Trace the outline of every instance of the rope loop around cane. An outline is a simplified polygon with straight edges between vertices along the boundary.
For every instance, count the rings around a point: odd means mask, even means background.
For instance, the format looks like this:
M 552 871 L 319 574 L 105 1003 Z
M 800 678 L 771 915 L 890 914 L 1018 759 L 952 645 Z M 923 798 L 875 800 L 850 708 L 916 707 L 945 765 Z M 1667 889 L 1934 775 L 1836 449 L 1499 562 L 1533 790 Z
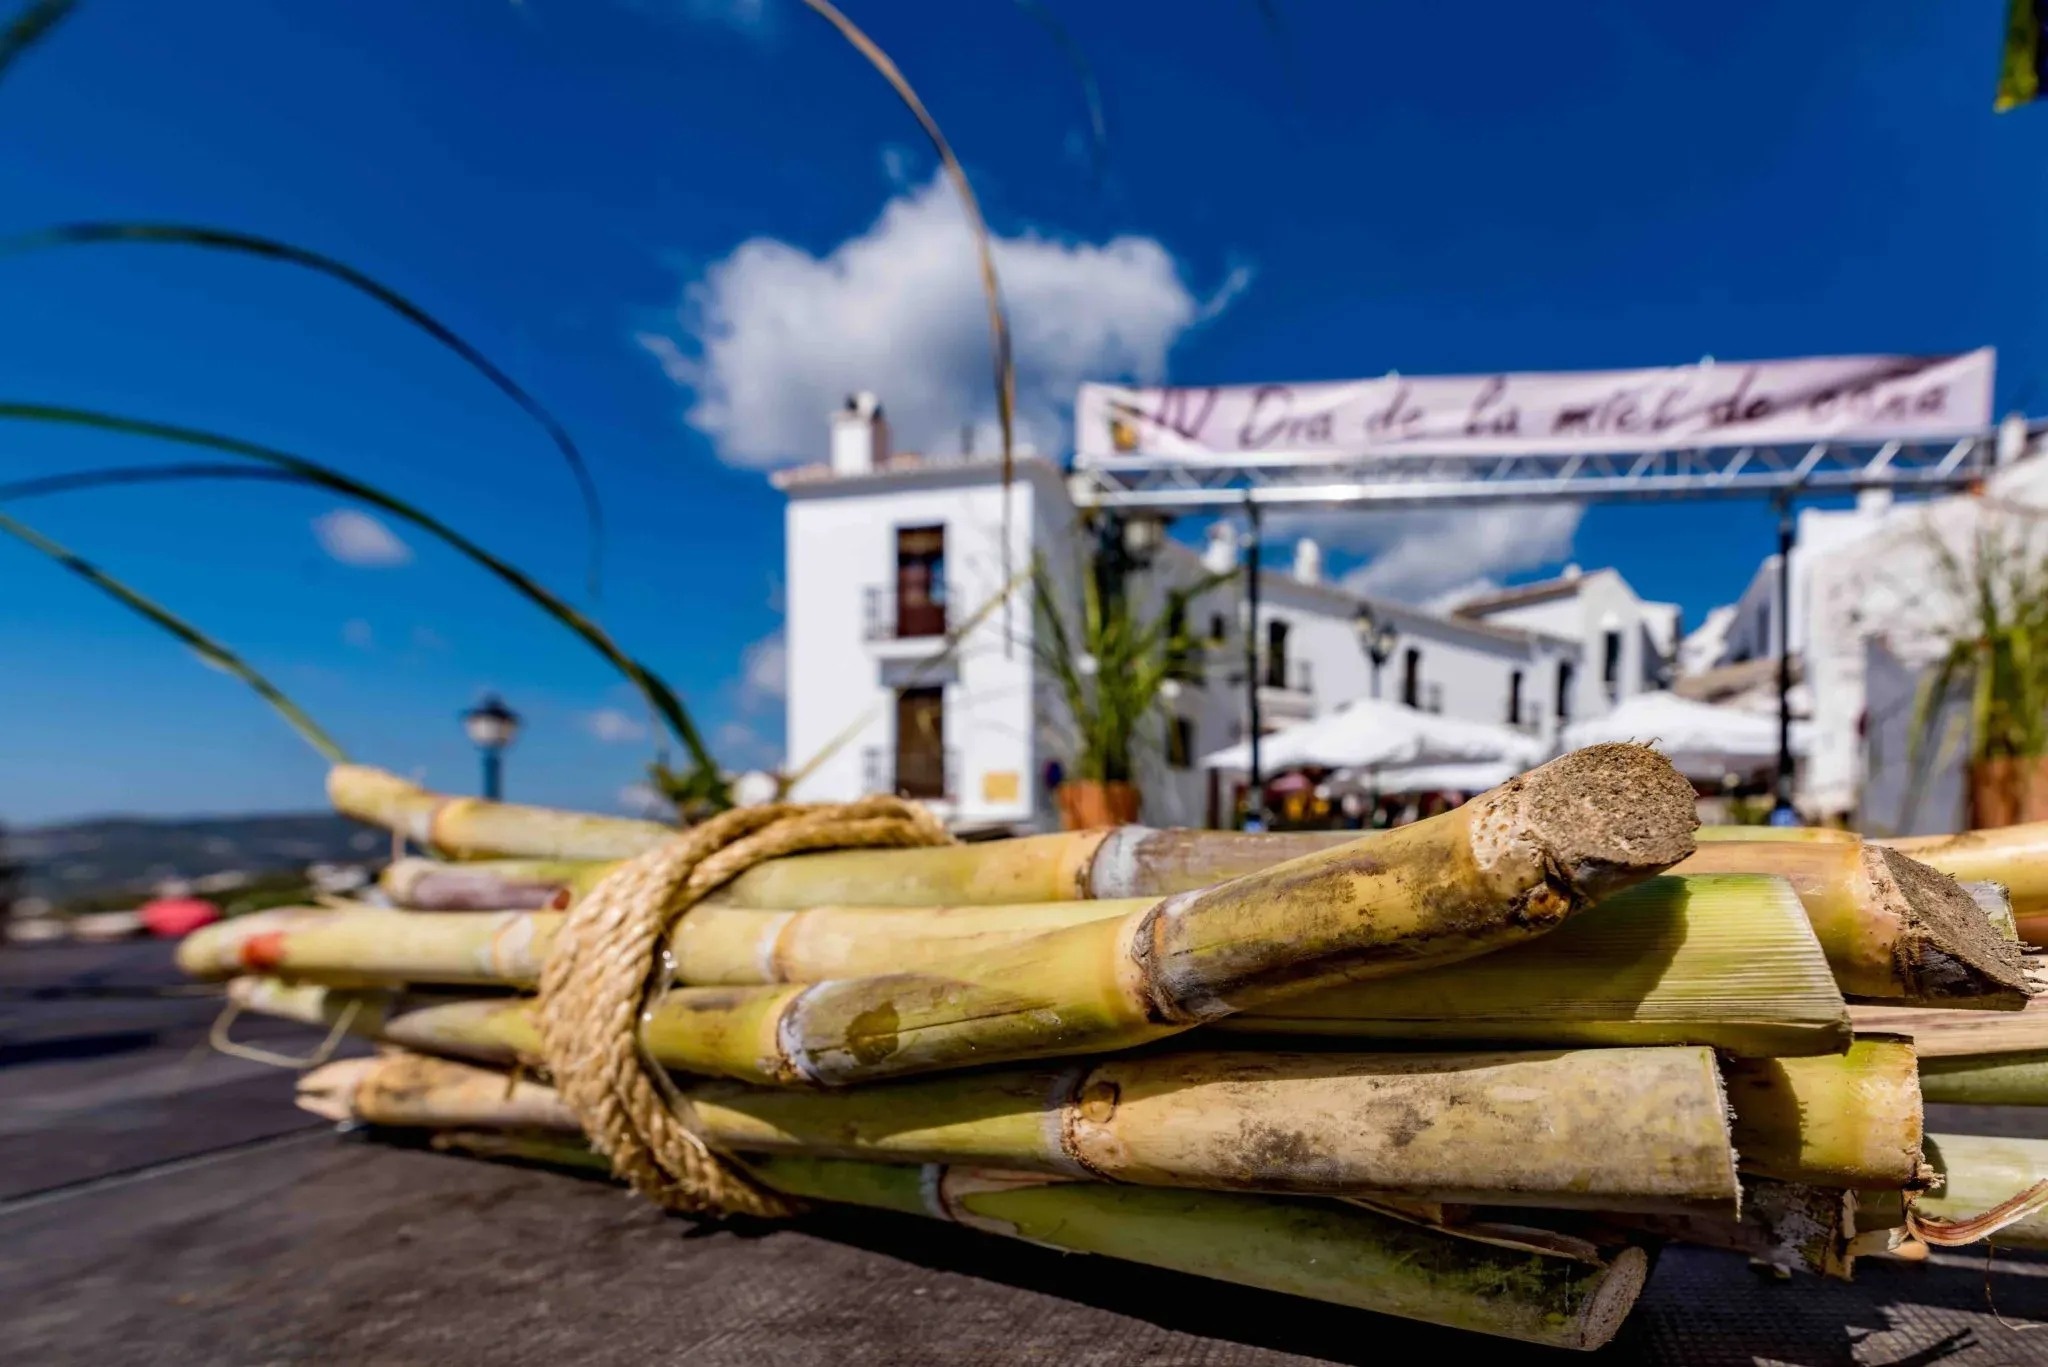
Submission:
M 842 804 L 768 804 L 723 813 L 616 867 L 571 907 L 542 971 L 536 1015 L 543 1061 L 592 1144 L 636 1191 L 670 1210 L 699 1215 L 783 1216 L 795 1211 L 793 1203 L 753 1181 L 740 1166 L 716 1153 L 688 1126 L 678 1094 L 663 1068 L 643 1053 L 640 1027 L 653 998 L 669 985 L 661 955 L 669 928 L 690 906 L 757 863 L 802 852 L 855 848 L 905 848 L 951 843 L 952 837 L 928 810 L 903 798 L 873 797 Z

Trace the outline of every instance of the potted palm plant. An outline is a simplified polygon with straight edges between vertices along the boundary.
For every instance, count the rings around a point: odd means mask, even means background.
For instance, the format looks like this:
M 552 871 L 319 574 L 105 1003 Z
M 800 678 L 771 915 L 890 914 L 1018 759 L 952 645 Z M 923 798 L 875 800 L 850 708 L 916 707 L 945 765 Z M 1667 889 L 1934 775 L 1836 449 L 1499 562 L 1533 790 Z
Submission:
M 1942 700 L 1956 695 L 1967 701 L 1960 713 L 1967 721 L 1970 764 L 1968 786 L 1971 824 L 1980 828 L 2048 818 L 2048 558 L 2036 553 L 2030 537 L 1990 525 L 1976 530 L 1967 558 L 1943 543 L 1937 552 L 1941 580 L 1962 612 L 1945 635 L 1943 653 L 1922 687 L 1916 710 L 1916 746 L 1923 748 L 1935 737 Z M 1952 745 L 1958 739 L 1952 734 L 1940 738 Z
M 1209 576 L 1167 592 L 1158 611 L 1147 618 L 1127 592 L 1108 591 L 1091 566 L 1078 574 L 1078 612 L 1071 611 L 1043 559 L 1033 564 L 1034 656 L 1056 689 L 1071 723 L 1071 767 L 1054 793 L 1065 829 L 1083 829 L 1136 822 L 1143 800 L 1136 780 L 1139 758 L 1150 747 L 1165 747 L 1169 718 L 1160 704 L 1171 683 L 1192 676 L 1203 644 L 1187 627 L 1187 603 L 1226 576 Z

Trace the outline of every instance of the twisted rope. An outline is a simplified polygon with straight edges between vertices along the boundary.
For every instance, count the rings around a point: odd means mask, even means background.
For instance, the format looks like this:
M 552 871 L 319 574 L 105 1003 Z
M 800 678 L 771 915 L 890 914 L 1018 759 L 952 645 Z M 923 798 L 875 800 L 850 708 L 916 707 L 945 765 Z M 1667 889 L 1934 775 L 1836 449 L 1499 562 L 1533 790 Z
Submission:
M 754 1182 L 739 1166 L 712 1151 L 687 1123 L 687 1104 L 661 1066 L 644 1055 L 639 1026 L 670 977 L 662 951 L 671 924 L 694 903 L 755 864 L 787 855 L 827 849 L 916 847 L 951 843 L 950 834 L 925 808 L 897 797 L 873 797 L 846 804 L 774 804 L 728 811 L 616 867 L 570 909 L 541 975 L 536 1015 L 543 1061 L 592 1144 L 636 1191 L 666 1208 L 688 1214 L 778 1216 L 793 1212 L 792 1203 Z

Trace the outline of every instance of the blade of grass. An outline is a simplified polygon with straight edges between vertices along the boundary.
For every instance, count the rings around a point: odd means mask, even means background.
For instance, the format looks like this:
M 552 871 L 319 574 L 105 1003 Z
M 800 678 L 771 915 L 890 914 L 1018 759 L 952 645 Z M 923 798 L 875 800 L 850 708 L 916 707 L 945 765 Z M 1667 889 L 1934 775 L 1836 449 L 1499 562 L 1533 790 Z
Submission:
M 302 476 L 283 469 L 222 463 L 183 463 L 132 467 L 108 467 L 21 480 L 0 485 L 0 503 L 95 488 L 196 479 L 218 479 L 297 484 L 308 483 Z
M 113 243 L 182 246 L 254 256 L 304 268 L 341 282 L 396 313 L 461 358 L 537 423 L 560 453 L 576 481 L 583 504 L 591 546 L 587 585 L 593 599 L 600 597 L 604 526 L 598 493 L 583 456 L 563 424 L 508 375 L 467 342 L 411 300 L 343 262 L 310 250 L 258 235 L 208 226 L 150 222 L 80 222 L 52 227 L 0 242 L 0 256 L 52 248 Z
M 347 763 L 347 756 L 340 746 L 295 703 L 250 664 L 221 643 L 32 528 L 0 512 L 0 529 L 50 558 L 183 642 L 206 662 L 241 680 L 263 698 L 305 741 L 332 764 Z
M 806 5 L 835 28 L 884 78 L 915 118 L 933 146 L 962 203 L 976 247 L 991 334 L 1001 446 L 1002 507 L 1001 530 L 1001 574 L 1006 583 L 1012 578 L 1011 489 L 1014 471 L 1014 426 L 1015 382 L 1010 330 L 994 259 L 992 238 L 965 171 L 934 119 L 893 60 L 829 0 L 803 0 Z M 1009 649 L 1009 596 L 1003 597 L 1005 651 Z
M 51 31 L 66 18 L 75 6 L 75 0 L 33 0 L 0 33 L 0 77 L 4 75 L 14 62 L 48 36 Z
M 664 681 L 622 651 L 603 629 L 535 580 L 424 511 L 379 489 L 319 463 L 262 445 L 191 428 L 54 405 L 0 401 L 0 419 L 52 423 L 157 439 L 239 456 L 296 473 L 309 482 L 366 502 L 427 532 L 495 575 L 582 639 L 631 681 L 679 740 L 699 768 L 716 776 L 717 766 L 677 696 Z

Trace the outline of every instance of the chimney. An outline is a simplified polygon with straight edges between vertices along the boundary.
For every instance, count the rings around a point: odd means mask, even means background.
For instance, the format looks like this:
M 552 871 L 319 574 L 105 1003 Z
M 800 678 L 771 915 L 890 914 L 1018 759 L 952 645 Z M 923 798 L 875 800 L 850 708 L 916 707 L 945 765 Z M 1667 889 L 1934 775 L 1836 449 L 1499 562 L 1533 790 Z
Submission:
M 1874 514 L 1883 512 L 1891 507 L 1893 500 L 1893 490 L 1888 486 L 1875 486 L 1857 490 L 1855 509 L 1860 513 Z
M 848 476 L 870 473 L 886 464 L 890 453 L 887 421 L 878 398 L 873 392 L 864 391 L 848 396 L 843 407 L 832 418 L 831 467 L 835 475 Z
M 1296 541 L 1293 566 L 1293 577 L 1299 583 L 1311 585 L 1320 583 L 1322 579 L 1323 553 L 1318 543 L 1311 538 L 1303 537 Z
M 1997 432 L 1994 453 L 1994 463 L 2002 467 L 2013 463 L 2026 455 L 2029 443 L 2029 425 L 2024 413 L 2014 412 L 2009 414 L 2000 422 Z
M 1221 574 L 1235 569 L 1238 564 L 1238 547 L 1235 527 L 1229 521 L 1219 520 L 1210 524 L 1207 530 L 1207 542 L 1202 557 L 1205 569 L 1212 573 Z

